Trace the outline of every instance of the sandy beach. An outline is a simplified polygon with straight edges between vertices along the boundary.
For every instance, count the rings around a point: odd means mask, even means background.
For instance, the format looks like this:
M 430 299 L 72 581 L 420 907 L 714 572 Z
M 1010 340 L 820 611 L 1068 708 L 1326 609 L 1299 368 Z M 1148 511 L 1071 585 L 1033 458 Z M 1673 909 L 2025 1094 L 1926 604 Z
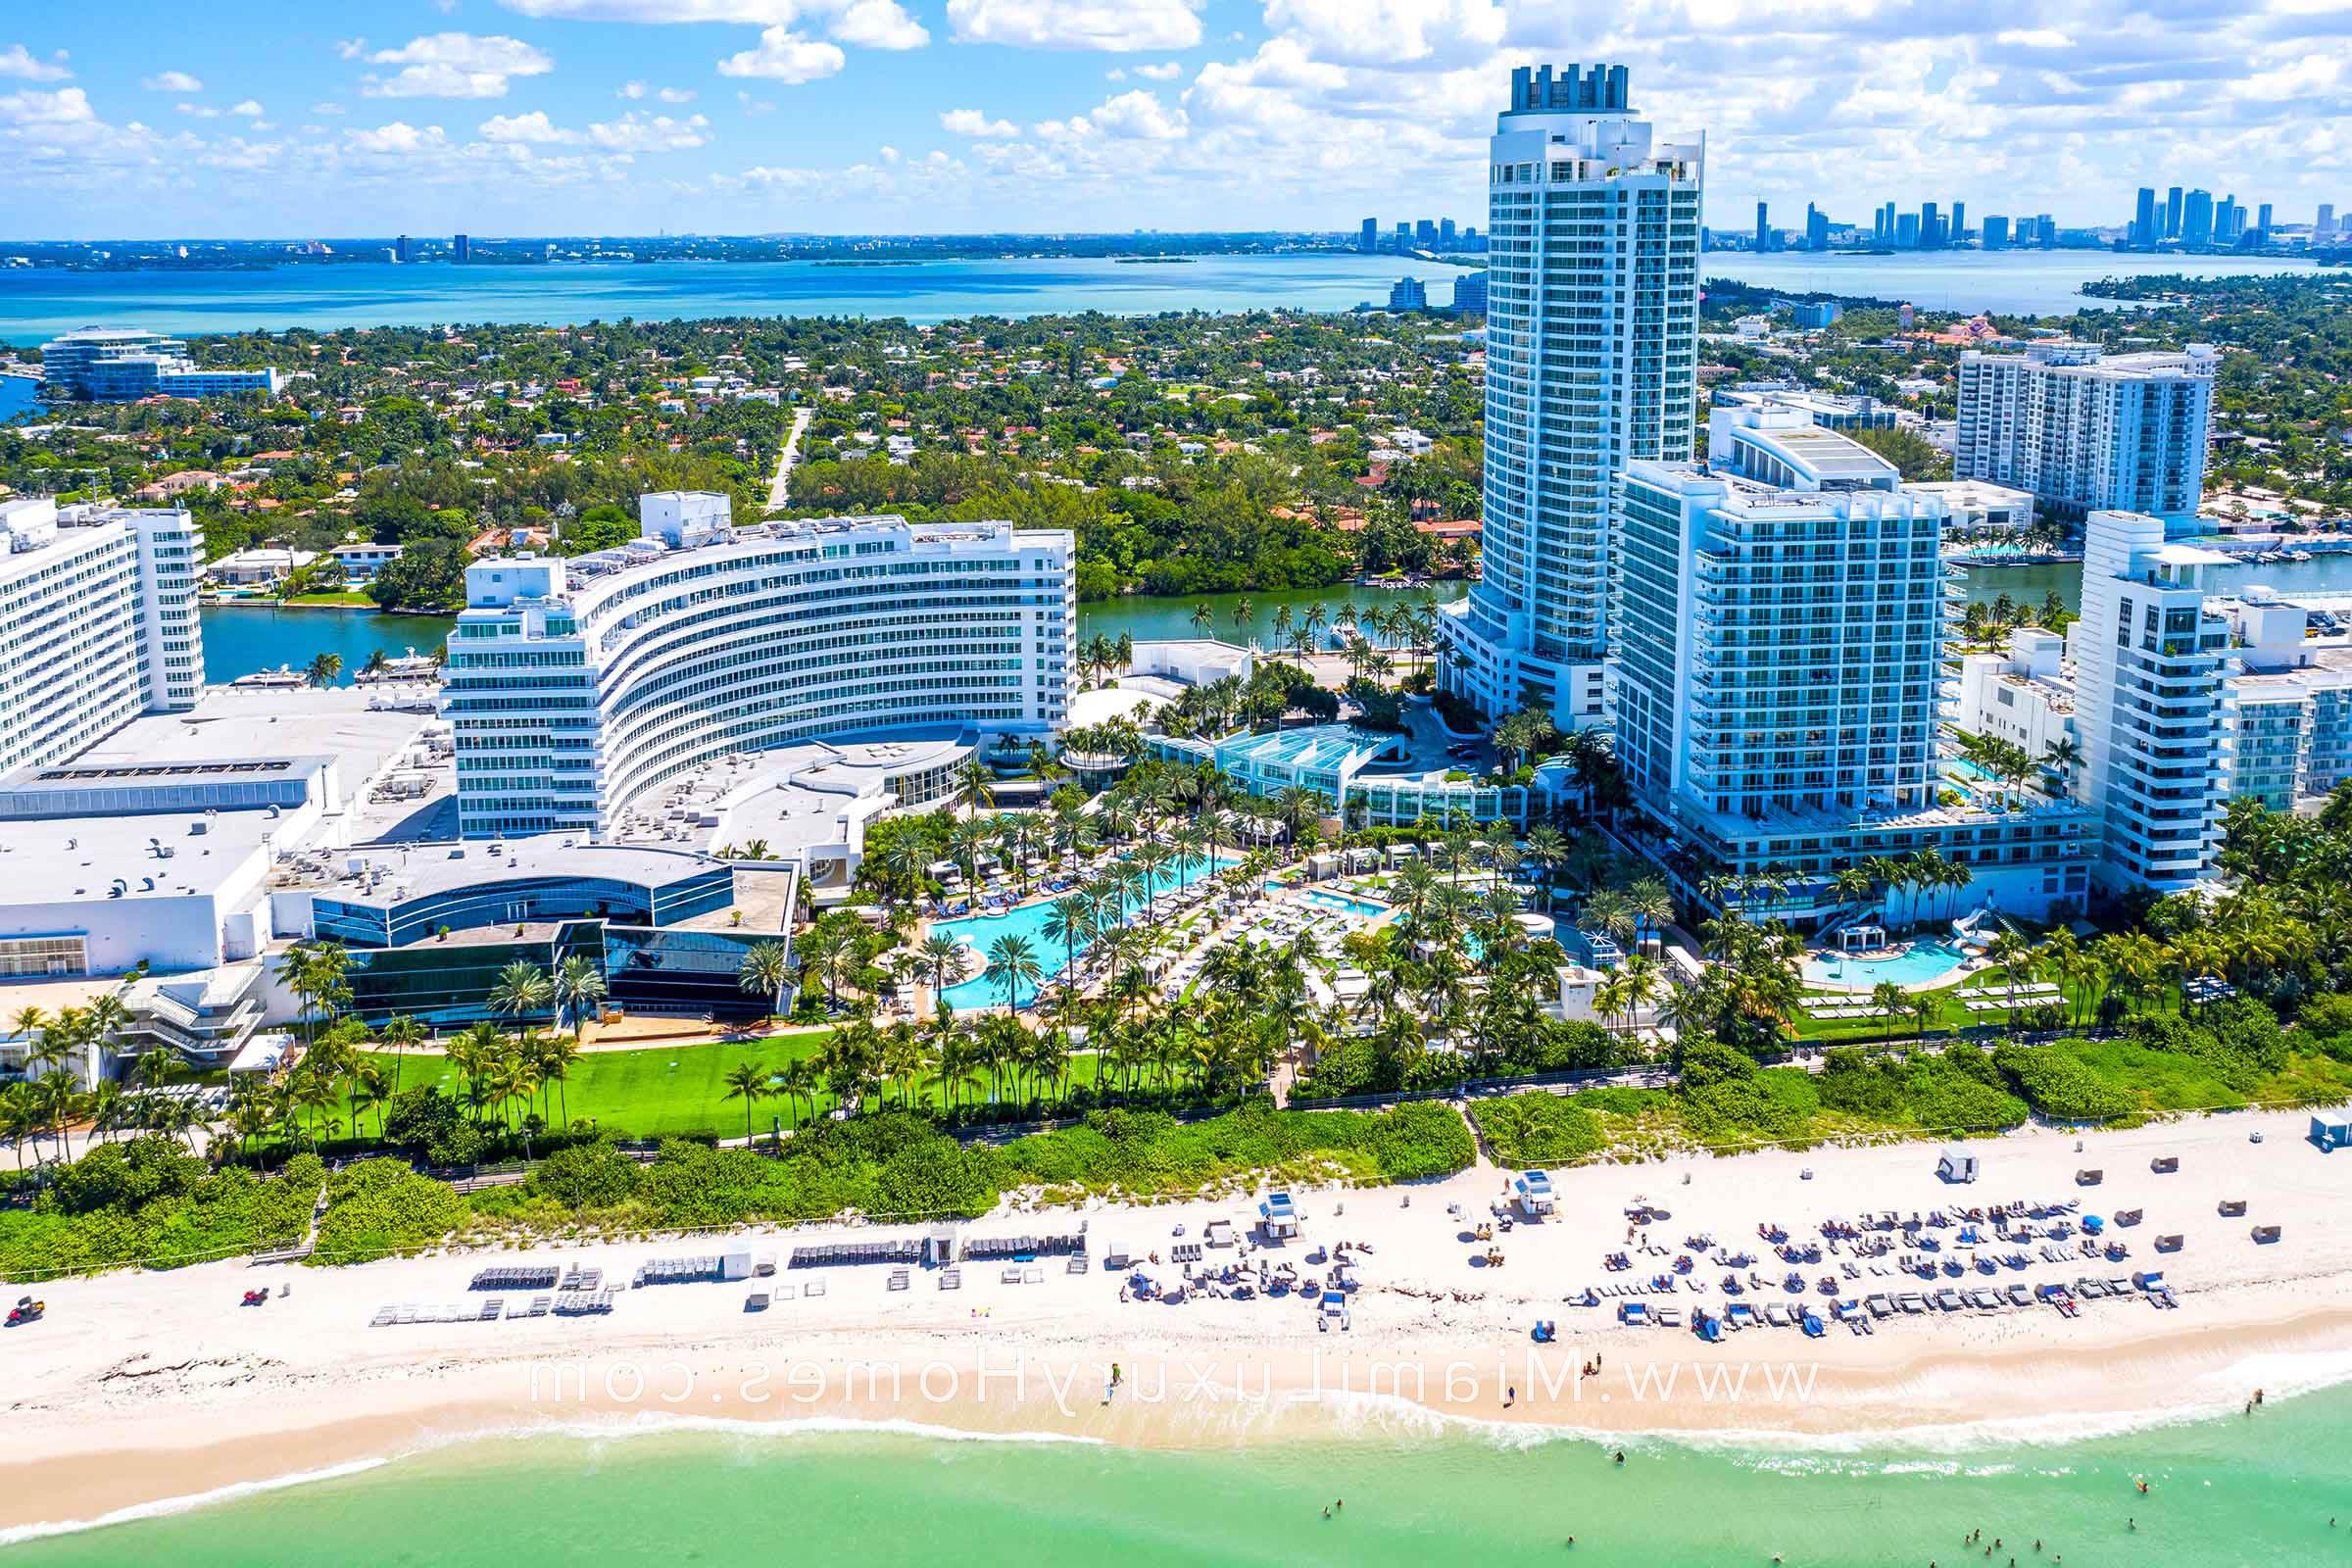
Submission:
M 1313 1305 L 1294 1295 L 1164 1304 L 1121 1299 L 1128 1274 L 1101 1264 L 1110 1243 L 1165 1259 L 1214 1219 L 1254 1220 L 1249 1200 L 1003 1213 L 956 1229 L 968 1237 L 1057 1233 L 1087 1221 L 1096 1266 L 1081 1276 L 1047 1258 L 1031 1283 L 1004 1283 L 998 1264 L 964 1263 L 956 1291 L 920 1269 L 896 1293 L 878 1265 L 781 1270 L 773 1280 L 624 1289 L 610 1315 L 370 1328 L 384 1304 L 466 1302 L 477 1268 L 535 1260 L 602 1268 L 619 1286 L 648 1258 L 720 1250 L 712 1238 L 455 1253 L 338 1268 L 257 1268 L 240 1263 L 52 1283 L 46 1320 L 0 1337 L 0 1402 L 15 1440 L 0 1470 L 0 1529 L 79 1519 L 506 1431 L 703 1420 L 863 1422 L 1151 1446 L 1184 1446 L 1448 1421 L 1822 1446 L 2077 1437 L 2151 1420 L 2207 1415 L 2352 1375 L 2351 1157 L 2323 1155 L 2304 1140 L 2304 1115 L 2233 1114 L 2108 1134 L 2037 1130 L 1971 1143 L 1984 1174 L 1972 1187 L 1944 1184 L 1932 1144 L 1707 1157 L 1556 1172 L 1557 1213 L 1494 1236 L 1506 1262 L 1493 1268 L 1471 1231 L 1502 1197 L 1507 1174 L 1488 1165 L 1413 1188 L 1299 1192 L 1303 1237 L 1283 1247 L 1208 1251 L 1205 1263 L 1287 1263 L 1317 1275 L 1316 1250 L 1345 1241 L 1359 1248 L 1348 1328 L 1318 1329 Z M 1834 1323 L 1822 1339 L 1760 1324 L 1708 1346 L 1684 1329 L 1625 1327 L 1608 1304 L 1564 1305 L 1569 1293 L 1667 1272 L 1691 1235 L 1757 1256 L 1752 1303 L 1825 1302 L 1817 1278 L 1838 1277 L 1837 1297 L 2119 1277 L 2161 1268 L 2180 1304 L 2085 1299 L 2073 1320 L 2046 1306 L 1888 1317 L 1865 1335 Z M 1774 1222 L 1801 1244 L 1830 1222 L 2014 1201 L 2145 1212 L 2122 1260 L 2045 1262 L 2032 1244 L 2029 1267 L 1929 1282 L 1842 1247 L 1800 1268 L 1808 1291 L 1792 1297 L 1757 1226 Z M 739 1234 L 757 1251 L 914 1232 L 833 1227 Z M 1690 1274 L 1705 1290 L 1649 1298 L 1681 1308 L 1724 1306 L 1720 1268 L 1698 1258 Z M 1627 1208 L 1639 1200 L 1669 1212 L 1641 1230 L 1629 1250 Z M 745 1310 L 752 1285 L 795 1294 L 760 1313 Z M 1557 1344 L 1531 1341 L 1539 1318 L 1558 1323 Z M 1624 1250 L 1636 1266 L 1608 1273 L 1603 1254 Z M 1937 1255 L 1967 1257 L 1948 1226 Z M 2281 1226 L 2278 1243 L 2256 1244 L 2254 1225 Z M 243 1292 L 268 1286 L 267 1305 L 240 1306 Z

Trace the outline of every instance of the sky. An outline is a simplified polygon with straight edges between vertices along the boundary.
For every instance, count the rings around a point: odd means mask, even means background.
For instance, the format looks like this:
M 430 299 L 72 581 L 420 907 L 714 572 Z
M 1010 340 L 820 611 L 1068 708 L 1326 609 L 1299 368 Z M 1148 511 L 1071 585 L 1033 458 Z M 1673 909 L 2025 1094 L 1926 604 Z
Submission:
M 1484 145 L 1517 64 L 1611 61 L 1631 68 L 1634 109 L 1664 131 L 1708 133 L 1708 221 L 1746 228 L 1758 199 L 1794 228 L 1811 199 L 1839 220 L 1865 222 L 1878 201 L 1966 203 L 1971 214 L 2052 212 L 2064 225 L 2125 221 L 2138 184 L 2203 186 L 2307 222 L 2319 201 L 2352 212 L 2352 0 L 97 0 L 97 4 L 0 6 L 0 237 L 22 239 L 553 234 L 1352 229 L 1364 216 L 1484 221 Z

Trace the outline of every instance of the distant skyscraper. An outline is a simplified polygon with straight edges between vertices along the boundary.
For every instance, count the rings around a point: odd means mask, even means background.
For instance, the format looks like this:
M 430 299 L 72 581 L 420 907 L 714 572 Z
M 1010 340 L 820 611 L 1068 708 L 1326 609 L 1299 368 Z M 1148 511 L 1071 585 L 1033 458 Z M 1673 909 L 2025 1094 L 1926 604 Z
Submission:
M 1457 242 L 1457 228 L 1455 220 L 1449 218 L 1439 220 L 1439 241 L 1442 249 L 1451 250 Z
M 2211 193 L 2202 189 L 2190 189 L 2183 199 L 2180 237 L 2182 243 L 2190 246 L 2208 244 L 2214 240 L 2214 202 Z
M 404 233 L 397 237 L 394 252 L 396 262 L 404 264 L 411 262 L 413 258 L 411 238 Z
M 1955 245 L 1962 243 L 1966 237 L 1966 202 L 1955 202 L 1952 207 L 1950 225 L 1947 237 L 1948 243 Z
M 2257 222 L 2258 242 L 2265 245 L 2270 243 L 2272 235 L 2274 204 L 2264 203 L 2259 206 Z
M 1826 251 L 1829 246 L 1829 220 L 1826 214 L 1818 210 L 1812 203 L 1808 203 L 1806 220 L 1806 248 L 1812 251 Z
M 1389 299 L 1389 310 L 1396 312 L 1417 312 L 1427 309 L 1426 289 L 1421 280 L 1407 276 L 1398 278 L 1392 286 Z
M 2320 204 L 2317 209 L 2314 230 L 2314 239 L 2325 239 L 2332 237 L 2335 229 L 2335 216 L 2334 207 L 2330 204 Z
M 1943 238 L 1937 205 L 1933 202 L 1922 203 L 1918 223 L 1917 242 L 1921 248 L 1935 248 L 1942 244 Z
M 1896 216 L 1894 244 L 1899 248 L 1914 248 L 1922 243 L 1919 214 L 1903 213 Z
M 1396 248 L 1400 251 L 1411 248 L 1412 228 L 1409 221 L 1400 220 L 1396 224 L 1395 231 Z
M 1378 242 L 1378 220 L 1375 217 L 1362 220 L 1358 241 L 1359 253 L 1369 254 L 1376 251 Z
M 2166 207 L 2164 238 L 2177 239 L 2180 237 L 2183 206 L 2183 189 L 2178 185 L 2168 188 Z
M 1451 309 L 1457 314 L 1474 317 L 1483 322 L 1488 309 L 1488 275 L 1485 271 L 1463 273 L 1455 279 Z
M 1437 238 L 1437 227 L 1434 220 L 1427 219 L 1417 220 L 1415 236 L 1416 242 L 1421 248 L 1430 248 L 1435 245 Z
M 1756 205 L 1753 247 L 1756 251 L 1761 252 L 1771 249 L 1771 231 L 1768 220 L 1768 204 L 1760 200 Z
M 470 247 L 468 235 L 462 233 L 454 235 L 454 261 L 462 266 L 470 260 Z
M 1602 718 L 1615 477 L 1630 460 L 1688 461 L 1692 453 L 1695 399 L 1697 258 L 1704 138 L 1665 140 L 1630 112 L 1624 67 L 1594 66 L 1581 70 L 1517 69 L 1490 149 L 1490 291 L 1482 578 L 1467 601 L 1443 614 L 1443 686 L 1492 714 L 1536 705 L 1564 726 L 1590 726 Z M 1602 293 L 1628 302 L 1621 315 L 1580 302 Z
M 2134 218 L 2130 238 L 2132 243 L 2140 245 L 2153 245 L 2158 237 L 2156 210 L 2156 191 L 2151 187 L 2138 188 Z
M 1998 215 L 1987 215 L 1984 220 L 1982 231 L 1983 247 L 1987 250 L 2004 249 L 2010 245 L 2010 221 L 2007 217 Z

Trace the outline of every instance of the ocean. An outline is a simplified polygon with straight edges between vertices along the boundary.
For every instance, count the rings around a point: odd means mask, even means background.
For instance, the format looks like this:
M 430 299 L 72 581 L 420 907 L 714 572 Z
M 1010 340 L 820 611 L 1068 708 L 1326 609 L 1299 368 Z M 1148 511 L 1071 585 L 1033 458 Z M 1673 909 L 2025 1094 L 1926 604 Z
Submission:
M 688 1428 L 613 1437 L 564 1433 L 478 1441 L 342 1474 L 22 1544 L 6 1555 L 13 1568 L 161 1562 L 191 1568 L 327 1560 L 352 1568 L 414 1564 L 472 1568 L 577 1561 L 731 1566 L 786 1561 L 1067 1568 L 1102 1565 L 1348 1564 L 1348 1568 L 1569 1561 L 1644 1568 L 1782 1562 L 1815 1568 L 1976 1563 L 2192 1568 L 2339 1561 L 2352 1547 L 2352 1390 L 2275 1399 L 2258 1413 L 2061 1444 L 1831 1451 L 1795 1444 L 1711 1445 L 1549 1436 L 1523 1430 L 1395 1432 L 1178 1450 L 837 1428 Z
M 745 316 L 899 317 L 924 322 L 970 316 L 1095 312 L 1127 315 L 1184 311 L 1230 312 L 1280 307 L 1339 312 L 1368 301 L 1385 305 L 1391 282 L 1407 274 L 1438 285 L 1432 299 L 1445 302 L 1461 269 L 1441 263 L 1333 253 L 1296 256 L 1205 256 L 1171 264 L 1124 265 L 1108 260 L 962 260 L 867 267 L 796 262 L 497 266 L 377 263 L 301 264 L 249 271 L 215 270 L 93 272 L 47 269 L 0 270 L 0 344 L 39 343 L 61 331 L 94 323 L 134 325 L 178 333 L 486 322 L 566 324 L 624 318 L 665 319 Z
M 914 320 L 1095 311 L 1116 314 L 1291 308 L 1333 312 L 1386 299 L 1390 283 L 1405 273 L 1439 285 L 1432 298 L 1448 300 L 1454 266 L 1394 257 L 1320 253 L 1295 256 L 1205 256 L 1171 265 L 1126 265 L 1099 259 L 940 261 L 900 266 L 857 267 L 799 262 L 514 266 L 361 263 L 291 265 L 254 271 L 170 270 L 92 272 L 28 268 L 0 270 L 0 344 L 35 344 L 64 330 L 90 324 L 129 324 L 182 333 L 477 322 L 577 323 L 596 319 L 777 316 L 903 317 Z M 2079 292 L 2086 280 L 2148 271 L 2215 275 L 2309 270 L 2311 264 L 2278 259 L 2156 258 L 2092 251 L 2005 251 L 1856 257 L 1713 252 L 1702 258 L 1702 275 L 1735 277 L 1775 287 L 1905 299 L 1931 309 L 2066 314 L 2089 304 Z

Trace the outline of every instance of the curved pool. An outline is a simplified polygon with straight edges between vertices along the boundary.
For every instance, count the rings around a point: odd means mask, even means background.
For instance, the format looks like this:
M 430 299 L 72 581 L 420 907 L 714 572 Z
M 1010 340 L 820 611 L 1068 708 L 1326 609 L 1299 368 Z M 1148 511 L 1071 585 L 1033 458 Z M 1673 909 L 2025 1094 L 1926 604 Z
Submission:
M 1058 974 L 1068 956 L 1061 945 L 1046 941 L 1043 930 L 1054 900 L 1039 899 L 1004 912 L 932 922 L 931 934 L 949 936 L 974 950 L 976 956 L 970 976 L 943 992 L 946 1001 L 959 1012 L 1004 1004 L 1003 984 L 985 979 L 980 972 L 990 946 L 1006 935 L 1018 935 L 1029 939 L 1050 979 Z M 1240 862 L 1231 857 L 1219 857 L 1212 861 L 1193 863 L 1181 874 L 1167 868 L 1149 880 L 1155 895 L 1162 896 L 1215 871 Z M 1016 989 L 1016 1005 L 1026 1007 L 1035 1000 L 1037 988 L 1023 984 Z M 1075 951 L 1083 955 L 1091 943 L 1079 943 Z
M 1811 985 L 1868 993 L 1883 981 L 1910 988 L 1943 979 L 1967 961 L 1968 955 L 1955 947 L 1939 941 L 1916 941 L 1901 955 L 1879 958 L 1858 958 L 1818 953 L 1805 959 L 1801 977 Z

